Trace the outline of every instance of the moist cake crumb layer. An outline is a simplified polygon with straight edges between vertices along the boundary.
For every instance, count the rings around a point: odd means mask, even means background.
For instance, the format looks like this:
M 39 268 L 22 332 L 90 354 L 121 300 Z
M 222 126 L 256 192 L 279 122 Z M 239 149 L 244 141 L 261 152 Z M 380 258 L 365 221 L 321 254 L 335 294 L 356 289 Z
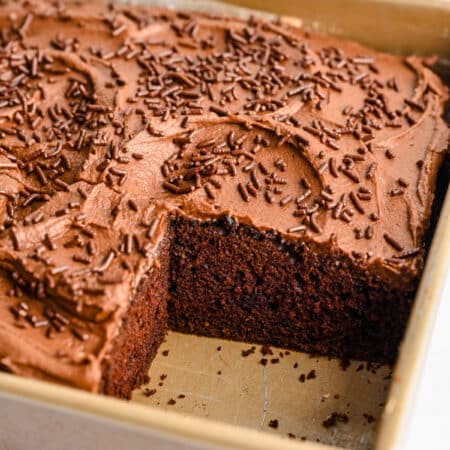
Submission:
M 193 12 L 79 1 L 31 1 L 0 3 L 0 367 L 13 373 L 54 381 L 125 398 L 144 380 L 150 363 L 168 327 L 190 333 L 250 341 L 328 355 L 392 362 L 405 326 L 424 263 L 437 175 L 448 146 L 449 132 L 443 116 L 448 91 L 422 58 L 395 56 L 279 23 L 250 18 L 246 23 L 233 18 Z
M 170 328 L 182 332 L 271 345 L 318 354 L 372 361 L 392 361 L 403 333 L 402 324 L 406 323 L 415 290 L 415 284 L 408 286 L 409 291 L 385 283 L 375 274 L 360 268 L 337 249 L 320 250 L 313 244 L 283 239 L 271 232 L 262 233 L 247 225 L 233 223 L 226 218 L 213 222 L 200 222 L 178 218 L 170 224 L 172 236 L 169 313 Z

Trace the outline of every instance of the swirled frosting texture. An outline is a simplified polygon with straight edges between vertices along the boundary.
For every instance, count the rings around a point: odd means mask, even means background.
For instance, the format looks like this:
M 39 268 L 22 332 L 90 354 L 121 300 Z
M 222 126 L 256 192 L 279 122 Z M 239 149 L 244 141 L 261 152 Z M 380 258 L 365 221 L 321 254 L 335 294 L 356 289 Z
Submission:
M 410 283 L 419 277 L 424 257 L 424 234 L 428 226 L 436 174 L 448 143 L 449 131 L 442 118 L 447 92 L 439 79 L 416 57 L 402 58 L 282 25 L 251 19 L 245 23 L 234 19 L 194 13 L 82 2 L 23 1 L 0 6 L 0 365 L 13 372 L 68 383 L 95 391 L 100 390 L 102 361 L 119 329 L 129 301 L 143 276 L 158 267 L 158 247 L 172 214 L 208 220 L 224 214 L 263 230 L 272 230 L 289 239 L 310 241 L 325 249 L 332 248 L 352 258 L 355 264 L 377 273 L 388 283 Z

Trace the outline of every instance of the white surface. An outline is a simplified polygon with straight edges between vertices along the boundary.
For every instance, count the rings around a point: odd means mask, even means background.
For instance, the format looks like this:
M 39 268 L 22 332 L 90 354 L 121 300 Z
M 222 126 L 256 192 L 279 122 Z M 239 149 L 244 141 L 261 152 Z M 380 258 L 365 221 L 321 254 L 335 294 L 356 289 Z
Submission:
M 409 426 L 409 430 L 404 450 L 450 450 L 450 440 L 448 434 L 450 426 L 450 271 L 449 269 L 445 288 L 441 298 L 441 302 L 430 344 L 429 351 L 418 390 L 417 397 Z

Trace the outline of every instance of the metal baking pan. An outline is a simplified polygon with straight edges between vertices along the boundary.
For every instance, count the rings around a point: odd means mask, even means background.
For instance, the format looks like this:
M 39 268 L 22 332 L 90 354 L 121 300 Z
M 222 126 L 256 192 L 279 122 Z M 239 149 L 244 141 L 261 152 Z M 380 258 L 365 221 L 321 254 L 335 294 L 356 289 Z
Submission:
M 149 388 L 159 388 L 154 395 L 145 396 L 145 387 L 136 390 L 131 401 L 127 402 L 53 384 L 0 373 L 0 449 L 45 449 L 150 448 L 167 449 L 218 448 L 323 449 L 327 448 L 384 449 L 398 448 L 405 437 L 410 413 L 450 260 L 450 191 L 442 210 L 407 331 L 394 372 L 388 367 L 367 366 L 355 361 L 344 370 L 338 361 L 291 352 L 280 357 L 279 350 L 274 351 L 280 363 L 263 366 L 257 363 L 261 357 L 258 349 L 244 359 L 241 352 L 252 347 L 248 344 L 169 333 L 151 367 Z M 398 1 L 318 0 L 311 2 L 304 0 L 235 0 L 229 2 L 271 14 L 286 16 L 286 20 L 332 34 L 353 39 L 373 47 L 398 53 L 436 54 L 442 58 L 450 58 L 450 3 L 445 1 Z M 246 17 L 251 13 L 248 9 L 206 1 L 170 0 L 140 2 L 143 3 L 214 11 Z M 340 422 L 335 427 L 325 428 L 322 423 L 335 411 L 346 415 L 348 423 Z M 303 384 L 299 380 L 302 374 L 306 376 Z

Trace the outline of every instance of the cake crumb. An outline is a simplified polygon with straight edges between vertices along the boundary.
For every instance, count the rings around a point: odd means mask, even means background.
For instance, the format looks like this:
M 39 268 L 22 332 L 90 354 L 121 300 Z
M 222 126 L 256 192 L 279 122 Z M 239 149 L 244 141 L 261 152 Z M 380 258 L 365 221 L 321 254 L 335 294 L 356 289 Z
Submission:
M 266 366 L 268 361 L 266 358 L 262 358 L 259 362 L 261 365 Z
M 252 346 L 251 348 L 244 350 L 242 350 L 241 355 L 243 357 L 247 357 L 252 354 L 255 353 L 256 347 Z
M 279 425 L 279 423 L 277 419 L 272 419 L 274 420 L 270 420 L 268 425 L 270 428 L 277 429 Z
M 316 377 L 316 374 L 314 369 L 310 371 L 306 376 L 307 381 L 308 380 L 317 378 Z
M 329 428 L 337 426 L 338 423 L 348 423 L 349 420 L 347 415 L 342 413 L 334 412 L 330 415 L 329 415 L 327 419 L 322 422 L 323 427 L 328 429 Z
M 280 359 L 278 358 L 273 358 L 270 360 L 271 364 L 278 364 L 280 361 Z
M 293 433 L 289 432 L 287 435 L 289 438 L 294 439 L 296 438 L 296 435 Z
M 165 350 L 161 352 L 163 356 L 167 357 L 169 354 L 169 350 Z
M 166 403 L 169 405 L 175 405 L 176 403 L 176 401 L 172 398 Z
M 382 366 L 380 363 L 368 362 L 366 364 L 366 370 L 370 372 L 375 375 L 377 374 L 378 368 L 379 370 Z
M 260 351 L 263 356 L 272 355 L 273 355 L 273 352 L 270 346 L 266 345 L 262 345 L 264 346 L 261 346 Z
M 340 362 L 340 366 L 343 371 L 346 371 L 348 367 L 349 367 L 351 363 L 350 360 L 346 359 L 342 359 Z
M 147 397 L 149 397 L 155 394 L 158 391 L 155 389 L 145 388 L 143 391 L 143 395 Z
M 365 413 L 363 413 L 364 420 L 365 418 L 367 422 L 367 424 L 371 424 L 371 423 L 375 422 L 376 419 L 375 418 L 373 415 Z

